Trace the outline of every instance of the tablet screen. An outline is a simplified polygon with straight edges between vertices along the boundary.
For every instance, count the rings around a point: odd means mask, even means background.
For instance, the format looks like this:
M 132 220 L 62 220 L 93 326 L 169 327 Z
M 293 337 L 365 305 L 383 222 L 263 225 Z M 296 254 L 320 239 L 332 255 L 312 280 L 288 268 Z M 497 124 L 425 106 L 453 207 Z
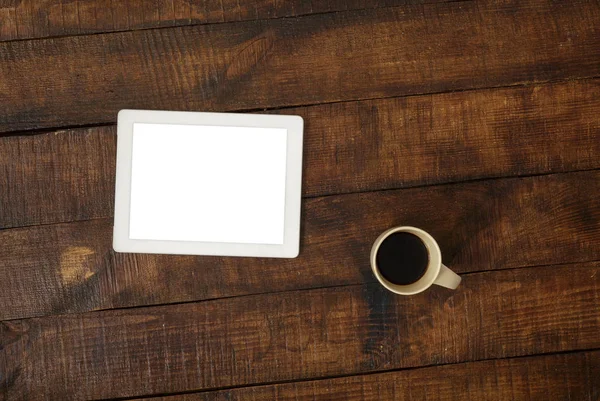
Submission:
M 287 130 L 282 128 L 265 128 L 133 123 L 133 137 L 129 239 L 267 244 L 284 244 L 286 161 Z

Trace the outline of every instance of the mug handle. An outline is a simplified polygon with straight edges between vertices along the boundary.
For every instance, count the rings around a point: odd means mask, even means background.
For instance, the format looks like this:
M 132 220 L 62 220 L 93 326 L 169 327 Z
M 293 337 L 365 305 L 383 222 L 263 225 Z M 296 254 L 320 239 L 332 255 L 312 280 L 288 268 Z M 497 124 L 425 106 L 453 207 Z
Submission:
M 434 282 L 434 284 L 451 289 L 456 289 L 462 280 L 461 277 L 444 265 L 442 264 L 438 275 Z

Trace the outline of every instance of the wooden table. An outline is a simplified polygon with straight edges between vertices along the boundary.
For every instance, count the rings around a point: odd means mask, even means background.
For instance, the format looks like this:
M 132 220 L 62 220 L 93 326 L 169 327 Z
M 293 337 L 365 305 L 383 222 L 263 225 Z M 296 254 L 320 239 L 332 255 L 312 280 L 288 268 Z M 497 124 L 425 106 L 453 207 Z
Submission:
M 599 1 L 506 0 L 502 1 L 368 0 L 188 0 L 123 1 L 7 0 L 0 5 L 0 400 L 124 399 L 165 396 L 167 400 L 468 400 L 599 400 L 600 396 L 600 82 L 600 7 Z M 282 113 L 303 115 L 305 122 L 305 157 L 301 255 L 291 260 L 120 254 L 111 250 L 117 111 L 124 108 Z M 464 277 L 458 291 L 436 288 L 412 297 L 395 296 L 378 286 L 369 268 L 369 247 L 380 232 L 401 223 L 422 227 L 438 238 L 446 263 Z

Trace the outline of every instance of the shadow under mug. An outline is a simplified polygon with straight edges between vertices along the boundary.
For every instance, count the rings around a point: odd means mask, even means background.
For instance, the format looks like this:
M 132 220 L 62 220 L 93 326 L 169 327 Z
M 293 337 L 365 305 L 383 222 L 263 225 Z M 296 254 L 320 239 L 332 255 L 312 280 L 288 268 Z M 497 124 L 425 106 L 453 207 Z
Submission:
M 382 285 L 389 290 L 395 293 L 403 295 L 411 295 L 419 293 L 427 289 L 434 284 L 451 289 L 456 289 L 461 281 L 461 277 L 442 264 L 442 258 L 440 249 L 434 238 L 426 232 L 418 228 L 407 226 L 402 226 L 389 229 L 381 234 L 374 243 L 372 247 L 370 258 L 371 267 L 375 276 Z M 429 258 L 429 262 L 424 274 L 420 279 L 413 283 L 405 285 L 401 285 L 390 282 L 383 277 L 377 266 L 376 259 L 379 248 L 382 242 L 390 235 L 398 232 L 404 232 L 412 234 L 418 237 L 423 243 L 427 249 Z

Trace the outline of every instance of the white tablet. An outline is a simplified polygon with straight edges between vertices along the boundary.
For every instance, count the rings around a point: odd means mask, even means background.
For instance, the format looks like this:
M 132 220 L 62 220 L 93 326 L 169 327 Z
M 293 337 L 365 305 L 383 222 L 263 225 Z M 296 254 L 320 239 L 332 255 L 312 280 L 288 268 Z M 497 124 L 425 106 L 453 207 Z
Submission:
M 158 111 L 135 110 L 120 110 L 118 117 L 118 132 L 113 249 L 119 252 L 295 258 L 299 254 L 303 120 L 298 116 Z

